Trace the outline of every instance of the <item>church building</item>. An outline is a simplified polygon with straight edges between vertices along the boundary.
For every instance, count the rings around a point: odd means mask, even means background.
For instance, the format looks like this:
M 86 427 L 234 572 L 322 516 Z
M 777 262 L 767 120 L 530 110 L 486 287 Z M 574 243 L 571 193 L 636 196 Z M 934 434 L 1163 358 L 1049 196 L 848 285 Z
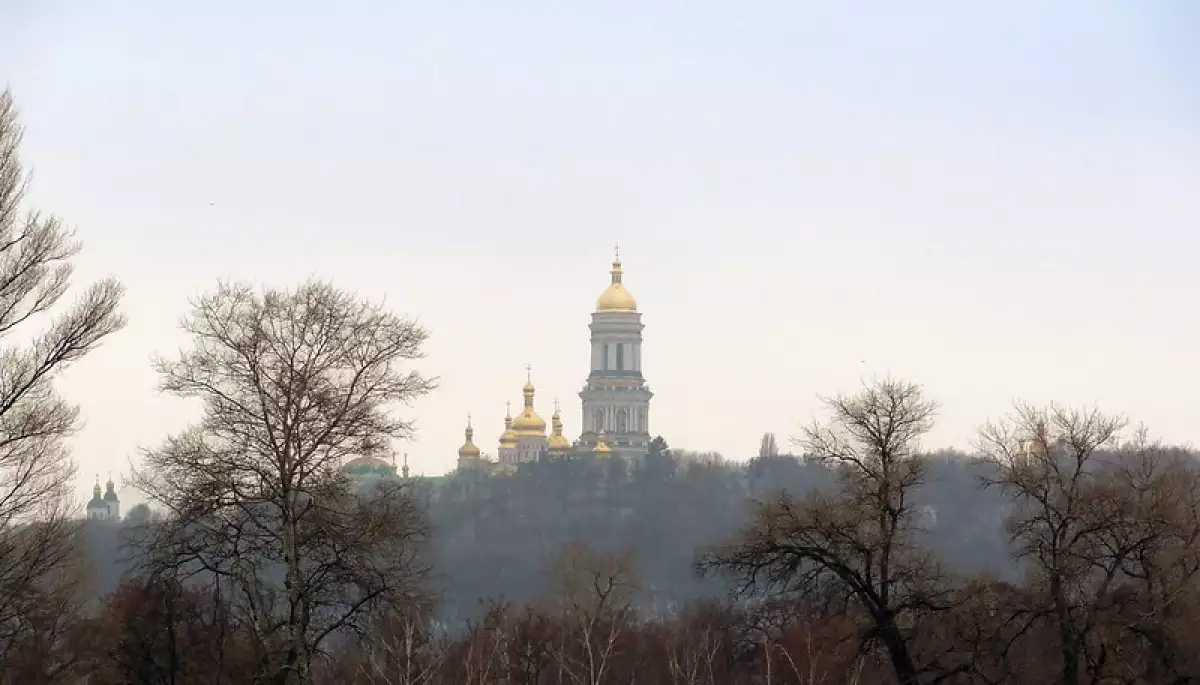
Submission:
M 465 443 L 458 450 L 458 468 L 495 468 L 501 471 L 513 470 L 519 464 L 545 457 L 552 458 L 590 452 L 602 456 L 614 454 L 624 458 L 639 458 L 646 454 L 650 442 L 649 403 L 653 395 L 642 376 L 642 324 L 636 301 L 623 282 L 623 271 L 618 251 L 612 264 L 609 284 L 597 300 L 590 324 L 589 372 L 581 393 L 581 433 L 573 442 L 564 436 L 560 409 L 556 403 L 551 420 L 551 435 L 546 435 L 546 422 L 535 411 L 535 390 L 530 373 L 522 390 L 523 407 L 515 418 L 506 412 L 504 430 L 499 437 L 496 462 L 485 459 L 474 441 L 474 430 L 468 417 Z
M 120 520 L 120 502 L 110 475 L 103 496 L 98 475 L 93 490 L 93 497 L 86 506 L 87 519 L 93 521 L 100 521 L 115 522 Z

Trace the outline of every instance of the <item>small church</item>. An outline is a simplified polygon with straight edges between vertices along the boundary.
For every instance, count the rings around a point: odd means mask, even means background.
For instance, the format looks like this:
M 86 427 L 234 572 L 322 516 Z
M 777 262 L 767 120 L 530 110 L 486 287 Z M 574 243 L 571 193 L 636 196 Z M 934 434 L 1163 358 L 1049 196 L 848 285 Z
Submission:
M 92 521 L 110 521 L 115 522 L 120 520 L 120 502 L 115 490 L 114 484 L 110 476 L 106 484 L 103 496 L 102 493 L 98 475 L 93 490 L 93 497 L 88 503 L 86 508 L 87 520 Z

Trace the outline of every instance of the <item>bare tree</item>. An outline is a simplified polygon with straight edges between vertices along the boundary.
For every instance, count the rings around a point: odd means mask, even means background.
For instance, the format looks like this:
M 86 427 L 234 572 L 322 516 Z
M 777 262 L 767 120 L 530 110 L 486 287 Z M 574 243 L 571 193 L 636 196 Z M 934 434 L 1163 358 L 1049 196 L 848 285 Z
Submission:
M 634 609 L 633 603 L 637 585 L 633 564 L 633 554 L 629 550 L 614 554 L 602 552 L 583 545 L 572 545 L 554 562 L 554 573 L 559 585 L 557 597 L 560 613 L 561 638 L 553 653 L 559 666 L 559 679 L 564 676 L 577 685 L 601 685 L 606 682 L 623 635 L 630 630 Z
M 421 550 L 428 535 L 426 520 L 401 480 L 387 481 L 373 492 L 361 493 L 337 469 L 348 457 L 380 453 L 392 440 L 410 436 L 413 426 L 396 415 L 394 408 L 430 391 L 432 382 L 402 365 L 420 356 L 427 333 L 418 325 L 320 282 L 310 281 L 291 291 L 266 290 L 259 295 L 250 286 L 222 284 L 214 294 L 199 299 L 183 324 L 194 344 L 177 359 L 156 361 L 164 391 L 203 401 L 203 417 L 196 425 L 145 453 L 142 466 L 134 470 L 134 482 L 171 514 L 167 524 L 158 529 L 148 560 L 160 568 L 206 572 L 228 583 L 251 624 L 274 683 L 311 682 L 311 665 L 331 635 L 365 628 L 375 611 L 411 601 L 427 571 Z
M 882 646 L 900 683 L 905 685 L 944 677 L 955 671 L 931 655 L 922 661 L 912 650 L 915 635 L 929 613 L 944 610 L 948 594 L 936 562 L 917 540 L 917 511 L 913 502 L 914 490 L 924 483 L 926 468 L 919 450 L 919 438 L 931 429 L 936 405 L 924 397 L 919 385 L 886 379 L 868 386 L 855 395 L 825 400 L 832 421 L 827 424 L 813 423 L 797 441 L 813 459 L 821 460 L 836 472 L 841 486 L 833 492 L 814 492 L 800 500 L 785 492 L 759 504 L 752 523 L 732 544 L 703 553 L 698 565 L 700 572 L 722 572 L 737 580 L 740 593 L 763 592 L 800 597 L 813 604 L 848 610 L 861 621 L 861 651 Z
M 88 288 L 72 307 L 47 320 L 68 289 L 73 271 L 70 261 L 81 249 L 58 218 L 32 211 L 21 213 L 27 182 L 17 154 L 23 134 L 10 91 L 0 92 L 0 338 L 24 331 L 23 337 L 33 334 L 30 345 L 10 344 L 0 351 L 0 662 L 30 627 L 27 618 L 39 612 L 39 603 L 63 589 L 54 585 L 59 569 L 71 562 L 73 534 L 70 497 L 75 470 L 65 441 L 78 426 L 78 408 L 66 402 L 53 388 L 54 377 L 96 347 L 103 338 L 121 328 L 125 321 L 117 311 L 123 288 L 114 280 L 103 280 Z
M 430 608 L 415 606 L 386 614 L 367 638 L 361 642 L 356 653 L 352 655 L 357 662 L 356 677 L 363 682 L 372 685 L 428 685 L 435 682 L 447 654 L 447 645 L 444 636 L 434 635 L 431 630 Z
M 984 481 L 985 486 L 998 488 L 1014 497 L 1017 507 L 1007 526 L 1018 557 L 1032 563 L 1034 590 L 1048 601 L 1044 609 L 1029 612 L 1030 620 L 1048 619 L 1057 631 L 1061 682 L 1070 685 L 1081 682 L 1085 643 L 1097 617 L 1094 611 L 1097 596 L 1107 594 L 1121 565 L 1119 559 L 1093 560 L 1096 538 L 1104 526 L 1117 523 L 1117 503 L 1098 487 L 1097 453 L 1102 447 L 1114 445 L 1125 419 L 1091 410 L 1074 410 L 1054 406 L 1044 409 L 1019 403 L 1014 414 L 1002 421 L 987 424 L 980 430 L 979 449 L 983 459 L 995 469 Z M 1097 560 L 1103 568 L 1092 566 Z
M 1113 669 L 1128 670 L 1132 658 L 1117 644 L 1131 631 L 1147 641 L 1154 655 L 1146 667 L 1157 682 L 1182 662 L 1167 625 L 1179 594 L 1188 589 L 1200 571 L 1195 545 L 1200 536 L 1200 478 L 1195 464 L 1148 440 L 1143 427 L 1129 443 L 1118 441 L 1125 419 L 1094 410 L 1018 404 L 1012 416 L 981 428 L 979 443 L 982 459 L 993 468 L 983 485 L 999 489 L 1014 498 L 1016 509 L 1006 524 L 1017 556 L 1029 565 L 1029 604 L 1017 608 L 1027 623 L 1045 623 L 1057 641 L 1059 680 L 1067 685 L 1104 678 Z

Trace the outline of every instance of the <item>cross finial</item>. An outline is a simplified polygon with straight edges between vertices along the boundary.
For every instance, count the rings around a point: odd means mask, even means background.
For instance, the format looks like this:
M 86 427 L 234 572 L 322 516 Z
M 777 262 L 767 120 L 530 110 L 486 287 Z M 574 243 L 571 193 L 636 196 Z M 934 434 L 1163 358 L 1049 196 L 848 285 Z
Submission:
M 511 412 L 511 401 L 506 401 L 506 413 L 510 414 Z
M 559 402 L 558 398 L 554 398 L 554 403 L 555 411 L 558 412 L 560 408 Z
M 619 241 L 618 243 L 614 243 L 614 247 L 615 259 L 617 261 L 619 261 Z
M 472 418 L 471 413 L 468 413 L 468 427 L 469 429 L 472 425 Z
M 531 365 L 527 364 L 526 368 L 527 372 L 527 382 L 531 382 Z

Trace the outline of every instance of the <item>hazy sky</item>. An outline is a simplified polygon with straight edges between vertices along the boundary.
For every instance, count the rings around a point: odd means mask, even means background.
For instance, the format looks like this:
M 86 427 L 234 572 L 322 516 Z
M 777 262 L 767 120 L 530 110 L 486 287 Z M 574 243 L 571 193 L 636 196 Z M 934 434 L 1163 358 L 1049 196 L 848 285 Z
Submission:
M 863 376 L 891 374 L 921 382 L 944 406 L 930 446 L 966 446 L 977 426 L 1018 399 L 1092 404 L 1145 421 L 1166 440 L 1200 442 L 1200 271 L 1200 6 L 1187 0 L 964 3 L 836 3 L 607 0 L 603 2 L 90 2 L 0 1 L 0 84 L 11 85 L 27 127 L 24 161 L 36 170 L 32 199 L 76 227 L 85 243 L 79 282 L 113 273 L 127 283 L 130 326 L 63 380 L 88 420 L 77 442 L 82 487 L 196 416 L 197 408 L 157 395 L 148 357 L 184 343 L 176 326 L 190 298 L 228 277 L 288 286 L 316 274 L 417 317 L 433 331 L 423 368 L 440 378 L 440 389 L 411 408 L 420 436 L 406 450 L 415 472 L 451 469 L 468 410 L 474 414 L 479 446 L 494 453 L 507 399 L 517 402 L 530 363 L 543 417 L 560 397 L 568 435 L 579 434 L 579 391 L 588 370 L 588 316 L 604 286 L 615 240 L 646 324 L 644 371 L 653 390 L 651 428 L 674 445 L 749 458 L 765 430 L 787 437 L 817 409 L 817 395 L 855 389 Z

